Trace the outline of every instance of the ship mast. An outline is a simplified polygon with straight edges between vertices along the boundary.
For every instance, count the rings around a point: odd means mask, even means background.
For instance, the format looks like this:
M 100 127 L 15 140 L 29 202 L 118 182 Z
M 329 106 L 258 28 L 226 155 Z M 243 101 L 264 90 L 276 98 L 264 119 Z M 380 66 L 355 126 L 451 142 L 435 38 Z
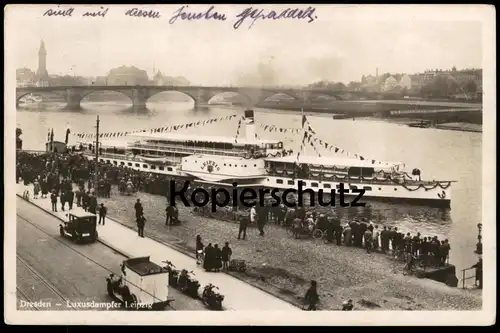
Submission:
M 99 148 L 99 123 L 100 123 L 99 119 L 99 115 L 97 115 L 96 124 L 95 129 L 96 127 L 96 132 L 95 151 L 95 158 L 94 177 L 94 192 L 97 196 L 97 192 L 98 178 L 99 180 L 98 173 L 98 168 Z
M 304 106 L 306 98 L 305 93 L 302 93 L 303 101 L 302 100 L 301 111 L 301 125 L 302 129 L 301 148 L 302 148 L 300 153 L 304 155 L 307 155 L 307 151 L 306 146 L 305 144 L 302 144 L 304 141 L 304 136 L 306 133 L 305 125 L 303 119 L 304 121 Z

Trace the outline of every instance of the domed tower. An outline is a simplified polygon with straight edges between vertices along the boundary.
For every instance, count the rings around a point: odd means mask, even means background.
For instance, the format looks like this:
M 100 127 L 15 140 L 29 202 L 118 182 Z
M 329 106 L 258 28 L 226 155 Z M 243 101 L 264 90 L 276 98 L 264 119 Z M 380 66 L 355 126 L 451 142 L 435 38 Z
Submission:
M 48 78 L 48 72 L 46 66 L 46 61 L 47 53 L 45 47 L 44 41 L 42 39 L 41 41 L 40 48 L 38 54 L 38 66 L 37 75 L 38 79 L 44 79 Z

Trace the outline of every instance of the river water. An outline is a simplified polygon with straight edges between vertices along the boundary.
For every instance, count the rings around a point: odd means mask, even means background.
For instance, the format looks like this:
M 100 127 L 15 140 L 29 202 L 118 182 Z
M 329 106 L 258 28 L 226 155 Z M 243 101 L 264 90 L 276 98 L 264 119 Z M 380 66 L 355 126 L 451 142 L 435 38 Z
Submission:
M 322 140 L 369 159 L 404 162 L 410 171 L 417 166 L 422 172 L 422 179 L 456 180 L 452 188 L 452 208 L 446 210 L 406 204 L 390 204 L 370 201 L 361 213 L 379 224 L 396 225 L 404 231 L 421 232 L 423 236 L 437 236 L 450 239 L 451 247 L 450 261 L 457 266 L 457 271 L 474 263 L 477 259 L 473 253 L 477 239 L 477 224 L 481 222 L 482 133 L 476 133 L 413 128 L 376 120 L 335 120 L 326 115 L 306 114 L 311 126 Z M 22 128 L 23 149 L 43 149 L 49 128 L 54 128 L 55 140 L 63 141 L 65 130 L 69 123 L 72 132 L 94 132 L 96 116 L 100 116 L 100 132 L 128 131 L 188 123 L 196 120 L 209 119 L 234 114 L 243 114 L 243 109 L 223 106 L 211 106 L 194 108 L 192 102 L 177 102 L 159 101 L 148 104 L 148 111 L 132 111 L 128 103 L 94 102 L 82 103 L 83 110 L 74 111 L 62 110 L 64 103 L 51 102 L 17 109 L 17 125 Z M 300 128 L 300 114 L 283 110 L 269 110 L 256 108 L 255 113 L 256 122 L 287 128 Z M 182 131 L 185 133 L 236 136 L 237 119 Z M 269 133 L 256 125 L 258 134 L 261 138 L 282 139 L 286 148 L 297 150 L 300 144 L 300 137 L 277 132 Z M 304 154 L 315 155 L 313 148 L 308 146 Z M 336 154 L 320 149 L 321 156 Z

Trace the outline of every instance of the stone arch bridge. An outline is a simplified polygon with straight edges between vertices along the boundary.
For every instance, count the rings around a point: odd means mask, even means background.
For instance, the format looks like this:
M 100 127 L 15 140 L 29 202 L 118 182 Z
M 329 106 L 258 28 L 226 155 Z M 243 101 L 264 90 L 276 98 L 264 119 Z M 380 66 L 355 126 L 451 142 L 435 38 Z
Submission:
M 195 106 L 206 104 L 214 97 L 223 93 L 232 92 L 241 95 L 246 99 L 247 107 L 251 107 L 256 105 L 277 94 L 285 94 L 296 100 L 308 102 L 313 95 L 324 95 L 334 97 L 337 99 L 351 99 L 353 95 L 363 94 L 359 92 L 337 92 L 329 90 L 311 90 L 268 88 L 238 87 L 211 87 L 189 86 L 52 86 L 50 87 L 22 87 L 16 88 L 16 107 L 19 103 L 21 98 L 31 93 L 56 92 L 64 93 L 67 104 L 66 109 L 79 109 L 81 101 L 84 97 L 92 93 L 102 91 L 111 91 L 121 93 L 129 97 L 133 104 L 133 108 L 145 108 L 149 98 L 161 92 L 174 91 L 180 92 L 186 94 L 194 100 Z

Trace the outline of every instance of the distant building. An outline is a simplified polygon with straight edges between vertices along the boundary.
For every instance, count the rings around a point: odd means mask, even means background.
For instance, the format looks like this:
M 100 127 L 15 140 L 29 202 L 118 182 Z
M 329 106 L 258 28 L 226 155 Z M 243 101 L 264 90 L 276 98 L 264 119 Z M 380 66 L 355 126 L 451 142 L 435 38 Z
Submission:
M 117 68 L 111 69 L 107 77 L 107 85 L 114 86 L 123 86 L 130 85 L 128 86 L 143 85 L 148 85 L 149 83 L 148 73 L 144 70 L 139 69 L 133 66 L 122 66 Z
M 51 75 L 47 80 L 50 86 L 82 86 L 87 85 L 87 80 L 85 79 L 86 78 L 67 75 L 63 76 L 57 75 Z
M 97 76 L 93 82 L 90 84 L 97 86 L 106 86 L 107 84 L 107 76 Z
M 40 46 L 38 54 L 38 62 L 37 79 L 40 80 L 44 81 L 45 80 L 49 77 L 46 64 L 47 62 L 47 52 L 45 48 L 45 45 L 43 40 L 41 40 Z
M 453 67 L 450 73 L 450 74 L 461 86 L 465 86 L 469 81 L 473 81 L 476 85 L 478 89 L 478 91 L 482 91 L 482 69 L 468 69 L 457 71 L 455 67 Z
M 24 87 L 35 86 L 37 81 L 36 74 L 31 70 L 27 68 L 21 68 L 16 70 L 16 86 L 19 87 Z
M 408 74 L 403 74 L 399 80 L 399 86 L 402 88 L 410 90 L 412 87 L 412 80 Z
M 382 87 L 382 91 L 391 91 L 398 87 L 398 81 L 394 76 L 390 76 L 385 79 L 385 80 Z
M 415 74 L 410 76 L 411 80 L 411 88 L 414 89 L 420 89 L 424 84 L 424 79 L 423 74 Z
M 38 80 L 36 83 L 36 87 L 48 87 L 52 85 L 50 83 L 49 80 Z
M 367 75 L 369 76 L 364 76 L 362 77 L 361 88 L 368 91 L 372 92 L 376 92 L 380 90 L 379 87 L 377 80 L 378 77 L 376 77 L 371 75 Z
M 172 77 L 163 75 L 160 71 L 158 71 L 153 78 L 153 84 L 157 86 L 187 86 L 191 83 L 188 80 L 183 77 Z

